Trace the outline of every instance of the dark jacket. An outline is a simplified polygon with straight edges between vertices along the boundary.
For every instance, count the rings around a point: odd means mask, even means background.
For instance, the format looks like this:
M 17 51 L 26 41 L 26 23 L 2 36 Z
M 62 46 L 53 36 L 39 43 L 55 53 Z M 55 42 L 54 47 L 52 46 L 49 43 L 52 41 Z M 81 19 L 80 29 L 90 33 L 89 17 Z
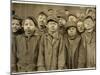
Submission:
M 39 49 L 38 65 L 38 69 L 39 71 L 48 70 L 52 70 L 63 69 L 65 66 L 65 54 L 63 42 L 63 37 L 59 34 L 58 33 L 58 32 L 53 35 L 55 36 L 52 36 L 48 33 L 44 34 L 41 38 Z
M 29 37 L 28 37 L 24 34 L 17 36 L 16 39 L 16 47 L 17 59 L 18 59 L 17 63 L 17 67 L 19 72 L 23 72 L 36 71 L 37 65 L 38 52 L 38 48 L 40 47 L 38 47 L 40 36 L 34 35 L 33 35 Z
M 81 36 L 79 35 L 78 34 L 75 38 L 71 39 L 72 38 L 68 37 L 68 35 L 65 35 L 64 38 L 65 42 L 64 40 L 65 44 L 66 53 L 67 57 L 66 55 L 67 62 L 66 60 L 66 65 L 68 69 L 72 69 L 85 67 L 86 60 L 85 55 L 86 57 L 85 52 L 86 52 L 82 43 L 83 43 L 82 40 Z
M 11 40 L 11 70 L 12 72 L 16 72 L 17 70 L 17 66 L 16 61 L 17 63 L 16 52 L 16 48 L 15 43 L 16 45 L 15 41 L 16 43 L 16 37 L 19 35 L 23 34 L 24 30 L 23 32 L 23 29 L 22 29 L 18 30 L 18 31 L 14 33 L 12 31 Z
M 87 61 L 86 65 L 88 68 L 95 67 L 96 67 L 96 35 L 95 31 L 91 32 L 87 32 L 85 31 L 82 35 L 83 43 L 87 53 L 86 59 Z

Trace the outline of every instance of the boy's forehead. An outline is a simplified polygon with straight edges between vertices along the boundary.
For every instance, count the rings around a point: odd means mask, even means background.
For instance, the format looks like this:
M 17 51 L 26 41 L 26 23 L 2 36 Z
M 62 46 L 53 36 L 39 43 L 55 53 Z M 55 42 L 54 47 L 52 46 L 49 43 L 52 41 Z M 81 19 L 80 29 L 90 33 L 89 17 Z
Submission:
M 78 24 L 76 25 L 82 24 L 84 23 L 80 21 L 76 23 Z
M 12 22 L 16 22 L 14 21 L 19 22 L 21 21 L 17 19 L 12 19 Z
M 52 20 L 47 23 L 58 23 Z
M 30 19 L 24 19 L 26 20 L 23 22 L 27 23 L 25 22 L 35 23 Z
M 68 17 L 70 18 L 76 18 L 76 17 L 72 15 L 70 16 Z
M 76 29 L 76 27 L 72 26 L 71 25 L 68 29 L 68 30 L 71 29 Z
M 86 18 L 84 22 L 86 23 L 90 23 L 94 21 L 90 18 L 87 19 Z
M 45 14 L 40 14 L 37 16 L 48 16 Z

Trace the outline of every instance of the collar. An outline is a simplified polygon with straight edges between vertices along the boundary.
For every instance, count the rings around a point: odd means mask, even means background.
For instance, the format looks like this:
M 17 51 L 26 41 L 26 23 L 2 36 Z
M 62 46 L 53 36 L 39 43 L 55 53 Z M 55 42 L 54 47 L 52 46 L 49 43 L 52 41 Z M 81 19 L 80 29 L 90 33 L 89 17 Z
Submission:
M 23 37 L 29 38 L 36 35 L 35 34 L 34 32 L 33 34 L 29 36 L 25 35 L 25 33 L 21 35 L 25 36 Z
M 49 32 L 47 33 L 46 34 L 46 35 L 48 38 L 51 37 L 54 39 L 59 39 L 59 34 L 60 33 L 56 32 L 52 34 Z

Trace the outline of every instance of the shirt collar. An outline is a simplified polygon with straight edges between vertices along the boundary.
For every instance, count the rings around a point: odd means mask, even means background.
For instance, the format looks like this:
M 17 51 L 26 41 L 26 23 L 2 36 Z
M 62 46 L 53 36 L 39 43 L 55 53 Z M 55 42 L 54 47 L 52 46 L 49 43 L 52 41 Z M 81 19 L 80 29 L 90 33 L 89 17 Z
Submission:
M 50 37 L 50 36 L 54 38 L 52 39 L 59 39 L 59 34 L 60 33 L 56 32 L 52 34 L 49 32 L 45 34 L 48 36 L 46 37 Z

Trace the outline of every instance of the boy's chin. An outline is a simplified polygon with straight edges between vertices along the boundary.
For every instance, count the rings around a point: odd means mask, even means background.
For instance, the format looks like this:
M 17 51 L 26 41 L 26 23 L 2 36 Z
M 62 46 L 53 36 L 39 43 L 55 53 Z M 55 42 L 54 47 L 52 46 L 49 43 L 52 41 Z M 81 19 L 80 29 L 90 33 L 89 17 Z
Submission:
M 11 32 L 16 33 L 18 31 L 13 31 Z
M 32 32 L 25 32 L 26 35 L 32 35 L 34 33 Z

